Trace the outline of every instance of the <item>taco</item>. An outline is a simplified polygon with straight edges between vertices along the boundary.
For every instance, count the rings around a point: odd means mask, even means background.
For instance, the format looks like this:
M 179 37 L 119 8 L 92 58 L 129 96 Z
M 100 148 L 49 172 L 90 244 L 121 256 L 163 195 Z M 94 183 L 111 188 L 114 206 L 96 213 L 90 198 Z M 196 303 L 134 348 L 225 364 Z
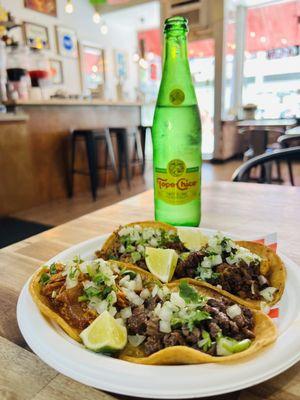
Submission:
M 157 221 L 142 221 L 128 224 L 124 226 L 121 226 L 111 234 L 105 242 L 100 250 L 95 252 L 97 257 L 107 260 L 115 260 L 136 265 L 143 269 L 147 269 L 145 258 L 145 247 L 153 247 L 165 249 L 173 249 L 180 253 L 188 251 L 188 250 L 179 239 L 176 228 L 168 224 Z
M 104 351 L 104 346 L 90 348 L 87 341 L 88 331 L 98 319 L 107 316 L 126 333 L 124 345 L 112 354 L 121 359 L 136 363 L 161 365 L 166 364 L 195 364 L 200 363 L 233 361 L 255 354 L 264 347 L 276 341 L 276 329 L 271 319 L 261 311 L 249 309 L 236 303 L 208 287 L 191 285 L 187 280 L 181 280 L 164 286 L 147 272 L 137 267 L 113 261 L 95 260 L 86 263 L 78 258 L 69 263 L 54 263 L 38 270 L 31 280 L 30 289 L 33 298 L 40 310 L 45 316 L 54 321 L 71 337 L 79 342 L 83 341 L 87 347 L 96 351 Z M 118 332 L 116 329 L 109 332 Z
M 174 275 L 174 279 L 186 277 L 194 279 L 201 284 L 214 289 L 238 302 L 253 308 L 260 309 L 265 302 L 270 306 L 276 304 L 280 299 L 283 293 L 285 284 L 285 270 L 284 265 L 279 256 L 271 249 L 263 244 L 247 241 L 234 241 L 219 233 L 207 239 L 197 251 L 188 249 L 186 243 L 180 239 L 180 230 L 167 224 L 155 221 L 147 221 L 128 224 L 118 229 L 107 239 L 102 248 L 96 255 L 105 259 L 115 259 L 136 265 L 147 270 L 147 263 L 145 259 L 145 249 L 149 247 L 173 249 L 178 253 L 179 258 Z

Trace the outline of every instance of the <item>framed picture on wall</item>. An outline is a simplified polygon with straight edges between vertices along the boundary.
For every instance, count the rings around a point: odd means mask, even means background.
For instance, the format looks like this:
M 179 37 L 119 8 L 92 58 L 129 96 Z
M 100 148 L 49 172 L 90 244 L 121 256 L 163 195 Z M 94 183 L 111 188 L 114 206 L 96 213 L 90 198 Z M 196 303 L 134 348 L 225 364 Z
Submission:
M 84 42 L 80 44 L 80 62 L 82 82 L 83 90 L 97 90 L 100 86 L 104 84 L 105 80 L 105 69 L 104 50 L 98 46 L 90 43 Z
M 51 80 L 53 84 L 63 84 L 64 80 L 63 73 L 63 64 L 61 60 L 54 59 L 50 59 L 49 61 L 51 74 Z
M 57 9 L 56 0 L 24 0 L 24 7 L 29 9 L 43 13 L 52 16 L 56 17 L 57 15 Z
M 127 52 L 122 50 L 115 50 L 114 53 L 115 74 L 119 82 L 124 82 L 128 76 L 128 61 Z
M 50 49 L 48 27 L 29 22 L 23 22 L 23 26 L 24 40 L 27 46 L 41 50 L 44 49 Z
M 77 40 L 77 35 L 75 31 L 69 28 L 58 26 L 56 26 L 56 33 L 57 41 L 58 53 L 63 56 L 67 57 L 76 58 L 78 57 Z

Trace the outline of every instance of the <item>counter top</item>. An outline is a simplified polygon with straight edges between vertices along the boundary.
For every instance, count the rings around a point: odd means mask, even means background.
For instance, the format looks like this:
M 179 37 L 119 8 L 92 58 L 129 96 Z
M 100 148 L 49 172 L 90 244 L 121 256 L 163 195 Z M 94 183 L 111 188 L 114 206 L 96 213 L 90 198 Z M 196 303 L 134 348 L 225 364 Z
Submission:
M 18 114 L 12 113 L 0 113 L 0 123 L 13 122 L 18 122 L 27 121 L 29 118 L 29 116 L 25 114 L 21 113 L 16 113 Z
M 11 106 L 58 106 L 114 106 L 141 106 L 142 104 L 141 102 L 131 101 L 119 101 L 99 100 L 95 100 L 73 99 L 64 99 L 54 98 L 56 99 L 42 100 L 36 100 L 18 101 L 6 103 Z

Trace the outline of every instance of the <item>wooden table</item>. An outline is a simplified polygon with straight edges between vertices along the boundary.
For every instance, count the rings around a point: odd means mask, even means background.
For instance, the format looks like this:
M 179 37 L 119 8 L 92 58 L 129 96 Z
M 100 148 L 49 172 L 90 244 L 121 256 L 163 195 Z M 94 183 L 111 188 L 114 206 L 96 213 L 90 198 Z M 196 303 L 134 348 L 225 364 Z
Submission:
M 124 398 L 118 395 L 109 395 L 76 382 L 60 374 L 45 364 L 29 350 L 18 329 L 15 312 L 18 295 L 23 285 L 36 268 L 54 255 L 70 246 L 95 236 L 110 232 L 119 224 L 153 218 L 153 209 L 152 192 L 149 191 L 77 219 L 8 247 L 0 250 L 0 399 L 27 400 L 91 400 Z M 203 208 L 202 227 L 220 229 L 238 234 L 242 237 L 261 235 L 275 231 L 279 232 L 279 250 L 289 255 L 289 257 L 300 264 L 299 232 L 300 220 L 300 188 L 240 183 L 218 182 L 203 188 Z M 246 390 L 212 398 L 225 400 L 257 400 L 261 399 L 276 400 L 299 400 L 300 388 L 300 362 L 282 374 L 264 383 Z
M 286 129 L 295 126 L 297 121 L 295 119 L 291 118 L 289 119 L 258 119 L 244 120 L 238 121 L 236 125 L 239 127 L 247 127 L 259 129 L 262 128 L 282 128 Z

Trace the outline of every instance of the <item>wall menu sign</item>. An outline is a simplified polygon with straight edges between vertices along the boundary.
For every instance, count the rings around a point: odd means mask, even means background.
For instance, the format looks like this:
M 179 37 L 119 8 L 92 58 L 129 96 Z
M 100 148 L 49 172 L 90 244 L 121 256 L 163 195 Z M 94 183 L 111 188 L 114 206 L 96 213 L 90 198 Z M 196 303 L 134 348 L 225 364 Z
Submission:
M 278 59 L 288 57 L 296 56 L 300 54 L 300 46 L 298 45 L 293 45 L 295 46 L 290 46 L 282 48 L 277 48 L 269 50 L 265 53 L 267 53 L 267 59 Z

